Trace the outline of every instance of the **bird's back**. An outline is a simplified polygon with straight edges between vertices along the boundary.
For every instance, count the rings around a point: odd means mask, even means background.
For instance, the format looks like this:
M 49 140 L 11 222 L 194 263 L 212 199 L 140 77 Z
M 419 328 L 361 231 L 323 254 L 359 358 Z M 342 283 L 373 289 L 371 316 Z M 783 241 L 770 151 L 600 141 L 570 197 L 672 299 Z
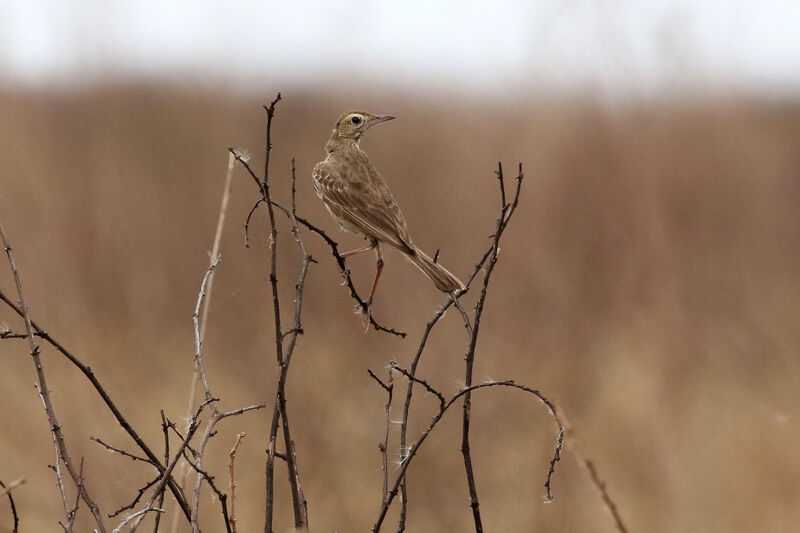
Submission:
M 414 248 L 410 238 L 406 222 L 388 186 L 371 163 L 366 154 L 353 142 L 351 147 L 344 143 L 340 146 L 330 147 L 327 158 L 313 168 L 313 177 L 316 191 L 328 209 L 340 222 L 347 229 L 392 245 L 406 252 L 411 252 Z

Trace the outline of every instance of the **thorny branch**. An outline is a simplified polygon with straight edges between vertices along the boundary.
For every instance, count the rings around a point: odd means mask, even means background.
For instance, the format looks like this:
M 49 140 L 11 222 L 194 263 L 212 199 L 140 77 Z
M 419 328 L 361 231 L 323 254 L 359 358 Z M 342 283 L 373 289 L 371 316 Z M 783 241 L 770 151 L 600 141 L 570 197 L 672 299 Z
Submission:
M 385 384 L 381 379 L 368 368 L 368 373 L 387 393 L 387 402 L 385 406 L 385 428 L 383 441 L 378 444 L 381 455 L 382 463 L 383 483 L 382 503 L 386 501 L 388 497 L 388 445 L 391 423 L 391 410 L 393 398 L 393 376 L 394 364 L 393 362 L 388 371 L 388 379 Z
M 133 440 L 139 448 L 157 469 L 161 475 L 165 469 L 164 465 L 143 440 L 122 414 L 105 389 L 99 381 L 91 368 L 83 363 L 74 355 L 39 326 L 35 321 L 31 320 L 30 323 L 37 336 L 46 341 L 78 368 L 81 372 L 90 382 L 111 412 L 119 424 Z M 190 510 L 181 489 L 174 479 L 168 479 L 168 485 L 179 506 L 188 520 L 190 517 Z M 12 301 L 0 289 L 0 299 L 17 314 L 24 318 L 24 314 L 22 308 Z
M 237 487 L 237 483 L 235 482 L 234 467 L 235 456 L 237 452 L 242 440 L 247 435 L 244 433 L 238 433 L 234 443 L 229 453 L 229 463 L 228 463 L 230 483 L 230 498 L 231 502 L 230 509 L 230 516 L 228 520 L 229 526 L 231 533 L 236 533 L 235 502 L 235 488 Z
M 98 438 L 90 435 L 89 439 L 97 443 L 109 451 L 117 453 L 121 455 L 129 458 L 134 461 L 139 461 L 147 463 L 152 464 L 149 460 L 135 455 L 123 450 L 110 445 Z
M 78 508 L 80 503 L 80 491 L 76 494 L 74 503 L 72 507 L 67 514 L 67 524 L 63 527 L 67 531 L 71 531 L 74 526 L 74 523 L 77 517 Z M 84 459 L 82 456 L 79 471 L 80 480 L 79 481 L 80 485 L 83 485 L 84 481 L 83 475 Z
M 30 354 L 33 359 L 37 377 L 39 393 L 45 408 L 45 412 L 55 441 L 58 454 L 57 459 L 64 464 L 81 497 L 88 507 L 94 518 L 99 531 L 105 533 L 101 510 L 84 485 L 80 474 L 76 468 L 67 449 L 66 442 L 51 399 L 40 354 L 40 349 L 36 340 L 34 330 L 24 298 L 22 284 L 14 259 L 11 246 L 8 241 L 4 229 L 0 223 L 0 235 L 14 279 L 18 296 L 19 306 L 21 310 L 29 340 Z
M 296 528 L 308 528 L 307 504 L 300 485 L 294 443 L 291 438 L 286 403 L 285 388 L 290 364 L 298 336 L 303 330 L 301 321 L 304 285 L 309 266 L 313 259 L 304 246 L 295 218 L 294 191 L 292 195 L 292 211 L 283 209 L 291 221 L 293 236 L 303 256 L 301 269 L 295 288 L 295 307 L 293 328 L 285 332 L 282 328 L 279 291 L 277 273 L 277 238 L 278 232 L 269 180 L 270 160 L 272 146 L 271 137 L 272 121 L 275 114 L 275 107 L 282 97 L 279 92 L 269 105 L 264 107 L 267 115 L 265 137 L 265 157 L 263 178 L 258 177 L 243 157 L 229 147 L 229 151 L 246 170 L 258 187 L 261 197 L 249 214 L 246 224 L 246 229 L 253 211 L 262 203 L 267 207 L 269 218 L 270 282 L 273 305 L 274 323 L 275 354 L 279 370 L 278 382 L 269 434 L 269 442 L 266 465 L 266 499 L 264 533 L 271 533 L 273 526 L 274 498 L 274 464 L 277 453 L 277 434 L 280 427 L 284 440 L 285 456 L 288 468 L 289 481 Z M 295 191 L 295 166 L 292 162 L 292 190 Z

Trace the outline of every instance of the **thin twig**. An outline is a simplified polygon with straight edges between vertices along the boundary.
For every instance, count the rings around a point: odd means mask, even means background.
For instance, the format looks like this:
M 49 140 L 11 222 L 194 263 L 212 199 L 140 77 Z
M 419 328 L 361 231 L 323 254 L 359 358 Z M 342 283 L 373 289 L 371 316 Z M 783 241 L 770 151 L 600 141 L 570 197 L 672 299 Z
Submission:
M 346 266 L 345 259 L 338 253 L 338 243 L 328 236 L 325 232 L 302 217 L 296 215 L 296 220 L 310 230 L 318 235 L 328 244 L 331 249 L 331 255 L 333 256 L 349 290 L 351 298 L 356 301 L 358 307 L 369 317 L 369 321 L 373 328 L 378 331 L 405 338 L 407 334 L 400 330 L 385 326 L 377 322 L 368 310 L 367 301 L 361 298 L 356 289 L 351 279 L 349 270 Z
M 294 157 L 292 158 L 291 173 L 292 190 L 291 231 L 297 245 L 303 256 L 300 273 L 295 288 L 295 307 L 293 328 L 287 333 L 289 337 L 284 356 L 284 360 L 280 370 L 284 376 L 283 383 L 278 383 L 281 394 L 277 396 L 280 410 L 285 449 L 287 453 L 287 462 L 290 486 L 295 514 L 295 527 L 308 529 L 308 522 L 307 503 L 301 487 L 294 442 L 291 440 L 285 396 L 285 378 L 297 343 L 298 335 L 303 334 L 302 318 L 303 301 L 305 282 L 310 264 L 315 261 L 307 251 L 298 226 L 295 214 L 296 210 L 296 173 Z M 286 333 L 281 333 L 281 342 L 286 338 Z
M 89 439 L 97 443 L 105 448 L 109 451 L 114 452 L 129 458 L 134 461 L 139 461 L 147 463 L 152 465 L 151 461 L 145 458 L 140 457 L 110 445 L 98 438 L 90 435 Z
M 207 292 L 207 287 L 211 280 L 214 272 L 222 257 L 218 255 L 212 261 L 203 279 L 192 318 L 194 326 L 195 340 L 195 375 L 200 378 L 204 388 L 205 400 L 207 401 L 212 397 L 206 373 L 205 372 L 202 357 L 203 356 L 202 347 L 203 339 L 202 330 L 199 324 L 199 315 L 202 304 Z M 212 403 L 211 409 L 215 411 L 215 407 Z M 204 306 L 204 314 L 206 308 Z
M 77 489 L 93 516 L 100 532 L 105 533 L 105 527 L 99 507 L 81 481 L 81 477 L 74 465 L 68 451 L 61 427 L 58 421 L 50 395 L 40 355 L 40 349 L 35 338 L 35 334 L 24 298 L 22 284 L 13 256 L 11 248 L 1 223 L 0 226 L 0 235 L 15 282 L 20 306 L 22 312 L 29 341 L 31 355 L 33 359 L 37 375 L 39 392 L 44 405 L 47 418 L 57 446 L 59 458 L 64 464 Z
M 368 373 L 387 393 L 387 402 L 385 405 L 385 429 L 383 441 L 379 443 L 378 447 L 381 454 L 382 464 L 383 483 L 382 502 L 385 502 L 388 497 L 388 445 L 391 423 L 391 409 L 393 397 L 393 377 L 394 363 L 393 361 L 388 371 L 388 381 L 385 383 L 372 372 L 369 368 Z
M 19 525 L 19 519 L 15 503 L 12 494 L 13 490 L 25 484 L 25 479 L 20 478 L 11 482 L 7 485 L 0 481 L 0 496 L 6 495 L 8 497 L 13 520 L 14 523 L 12 533 L 18 533 Z
M 160 412 L 162 423 L 161 425 L 164 438 L 164 463 L 168 464 L 170 455 L 169 450 L 169 435 L 167 422 L 163 409 Z M 157 533 L 160 525 L 161 514 L 157 513 L 155 517 L 154 524 L 153 533 Z M 159 508 L 163 507 L 164 495 L 163 491 L 156 500 L 155 506 Z M 175 513 L 176 521 L 179 514 Z
M 235 489 L 238 485 L 235 481 L 234 466 L 235 457 L 242 440 L 247 435 L 244 433 L 238 433 L 234 443 L 229 453 L 229 458 L 230 460 L 228 464 L 230 479 L 230 516 L 228 520 L 231 532 L 236 533 L 235 502 Z
M 77 494 L 75 496 L 75 500 L 73 505 L 67 516 L 67 523 L 64 528 L 68 531 L 72 531 L 75 521 L 77 517 L 78 508 L 80 503 L 80 491 L 77 491 Z M 84 482 L 83 474 L 84 460 L 83 456 L 81 459 L 79 473 L 80 478 L 78 483 L 82 486 Z
M 113 512 L 107 515 L 110 518 L 114 518 L 126 511 L 131 510 L 137 505 L 146 491 L 160 481 L 161 477 L 159 476 L 148 482 L 143 486 L 137 489 L 137 494 L 132 501 L 128 504 L 120 507 Z
M 259 198 L 252 207 L 247 215 L 246 220 L 244 226 L 244 244 L 245 248 L 249 248 L 249 226 L 252 215 L 254 214 L 259 205 L 263 204 L 264 202 L 263 198 Z M 230 154 L 235 158 L 238 157 L 233 153 Z
M 429 392 L 437 397 L 440 403 L 440 409 L 443 409 L 446 402 L 444 395 L 440 392 L 428 384 L 426 380 L 417 377 L 407 370 L 398 366 L 393 361 L 391 368 L 401 373 L 409 380 L 420 384 Z
M 7 329 L 3 329 L 5 330 L 0 331 L 0 339 L 27 339 L 29 334 L 25 333 L 16 333 Z M 41 337 L 41 336 L 37 331 L 34 336 Z

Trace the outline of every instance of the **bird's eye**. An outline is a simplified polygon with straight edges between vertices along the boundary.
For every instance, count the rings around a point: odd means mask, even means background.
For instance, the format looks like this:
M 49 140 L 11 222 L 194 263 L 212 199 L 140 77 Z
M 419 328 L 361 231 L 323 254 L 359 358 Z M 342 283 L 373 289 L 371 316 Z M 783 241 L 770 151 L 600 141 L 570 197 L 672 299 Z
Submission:
M 361 118 L 357 116 L 353 116 L 351 119 L 351 123 L 355 125 L 357 125 L 361 123 L 362 122 Z

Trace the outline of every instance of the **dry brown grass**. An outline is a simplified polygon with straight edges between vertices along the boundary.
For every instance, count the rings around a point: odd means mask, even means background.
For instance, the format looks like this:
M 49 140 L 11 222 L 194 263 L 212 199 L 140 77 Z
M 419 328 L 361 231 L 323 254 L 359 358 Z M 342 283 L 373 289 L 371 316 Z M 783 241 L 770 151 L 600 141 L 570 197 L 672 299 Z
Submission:
M 800 413 L 797 400 L 800 353 L 800 106 L 741 100 L 714 100 L 656 105 L 613 112 L 579 101 L 493 103 L 413 101 L 392 95 L 358 94 L 346 97 L 287 91 L 276 118 L 274 164 L 278 193 L 286 199 L 289 159 L 297 157 L 299 210 L 333 232 L 334 225 L 314 195 L 309 177 L 336 115 L 350 107 L 395 114 L 399 119 L 372 132 L 362 143 L 395 191 L 417 241 L 458 275 L 468 273 L 493 227 L 496 202 L 492 172 L 497 161 L 524 161 L 527 179 L 517 220 L 509 229 L 484 320 L 475 376 L 514 379 L 539 387 L 564 409 L 580 435 L 582 450 L 595 460 L 632 531 L 791 531 L 800 521 Z M 259 98 L 177 89 L 110 87 L 74 95 L 0 93 L 0 215 L 13 242 L 33 317 L 90 365 L 153 444 L 160 441 L 159 408 L 176 418 L 185 412 L 193 355 L 191 316 L 214 230 L 229 146 L 248 149 L 260 160 L 263 124 Z M 384 395 L 364 370 L 411 359 L 414 342 L 362 331 L 325 248 L 309 238 L 320 264 L 312 267 L 307 288 L 305 328 L 290 376 L 288 400 L 313 531 L 366 531 L 380 504 L 380 461 L 376 444 L 381 439 Z M 613 523 L 568 449 L 556 475 L 554 503 L 543 505 L 542 479 L 552 446 L 552 423 L 544 411 L 508 391 L 475 395 L 473 451 L 485 523 L 490 531 L 613 531 Z M 269 401 L 274 389 L 263 217 L 256 224 L 252 249 L 242 247 L 241 222 L 257 195 L 242 172 L 235 182 L 207 335 L 207 369 L 226 407 Z M 29 482 L 15 492 L 25 531 L 56 531 L 60 505 L 51 471 L 52 445 L 32 382 L 35 375 L 23 341 L 0 342 L 0 475 L 5 482 L 24 476 Z M 128 441 L 78 375 L 46 349 L 45 362 L 73 456 L 85 456 L 87 476 L 105 511 L 121 505 L 150 473 L 88 442 L 89 433 L 119 446 Z M 411 467 L 409 531 L 468 531 L 471 524 L 460 454 L 458 416 L 450 417 Z M 220 477 L 236 432 L 249 433 L 237 455 L 239 531 L 261 530 L 266 411 L 229 421 L 206 455 Z M 389 252 L 375 313 L 417 337 L 442 295 L 397 254 Z M 458 387 L 464 343 L 460 318 L 450 313 L 419 373 L 451 391 Z M 288 298 L 297 261 L 285 230 L 280 276 Z M 371 257 L 353 261 L 355 279 L 365 287 L 373 274 Z M 286 492 L 279 488 L 279 528 L 291 524 Z M 0 532 L 9 522 L 4 501 L 0 506 Z M 0 319 L 17 329 L 18 321 L 2 309 Z M 353 237 L 337 234 L 341 242 L 358 244 Z M 12 287 L 3 267 L 2 288 Z M 429 418 L 418 410 L 417 428 Z

